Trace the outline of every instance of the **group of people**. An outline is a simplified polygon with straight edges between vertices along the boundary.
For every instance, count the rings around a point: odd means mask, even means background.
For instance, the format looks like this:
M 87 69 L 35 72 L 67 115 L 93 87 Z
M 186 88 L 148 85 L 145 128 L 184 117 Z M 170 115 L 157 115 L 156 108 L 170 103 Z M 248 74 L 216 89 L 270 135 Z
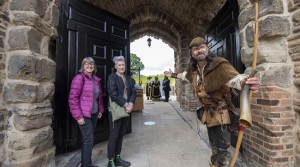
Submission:
M 90 57 L 87 57 L 83 59 L 81 66 L 80 73 L 75 76 L 72 81 L 69 96 L 69 105 L 70 111 L 73 117 L 77 122 L 82 136 L 81 161 L 81 167 L 97 167 L 92 165 L 92 150 L 94 142 L 94 134 L 97 122 L 102 116 L 104 111 L 103 98 L 103 92 L 101 88 L 101 79 L 95 75 L 96 71 L 94 59 Z M 107 83 L 107 92 L 112 101 L 125 108 L 126 113 L 131 113 L 135 100 L 134 80 L 129 76 L 125 75 L 125 68 L 126 70 L 125 59 L 123 56 L 117 56 L 113 58 L 114 66 L 116 72 L 109 75 Z M 123 139 L 124 134 L 125 135 L 130 117 L 124 117 L 114 121 L 112 121 L 112 111 L 108 112 L 109 128 L 110 132 L 107 147 L 108 167 L 122 166 L 127 167 L 131 165 L 129 162 L 121 158 L 121 154 Z
M 160 88 L 160 81 L 159 81 L 157 76 L 155 76 L 155 80 L 153 81 L 150 79 L 153 77 L 149 77 L 147 78 L 146 89 L 146 94 L 147 100 L 159 101 L 161 97 Z M 162 83 L 163 90 L 165 95 L 165 100 L 163 101 L 168 102 L 169 100 L 171 88 L 170 85 L 170 81 L 167 76 L 164 76 L 164 79 Z
M 198 97 L 204 111 L 201 119 L 202 123 L 206 124 L 210 145 L 212 149 L 211 162 L 210 167 L 224 167 L 229 165 L 230 155 L 228 151 L 230 144 L 230 134 L 229 130 L 230 118 L 230 107 L 224 93 L 230 93 L 232 88 L 241 90 L 245 84 L 249 84 L 251 91 L 257 91 L 260 85 L 259 80 L 255 77 L 248 77 L 248 75 L 238 73 L 234 67 L 224 58 L 216 56 L 210 52 L 206 42 L 203 38 L 197 37 L 192 40 L 189 46 L 190 52 L 190 59 L 188 67 L 183 73 L 175 73 L 171 71 L 164 71 L 165 77 L 163 82 L 165 86 L 170 84 L 168 77 L 172 77 L 190 82 L 193 87 L 194 95 Z M 96 69 L 94 60 L 88 56 L 82 62 L 81 72 L 75 76 L 72 82 L 69 99 L 69 104 L 72 115 L 78 123 L 83 139 L 81 161 L 82 167 L 93 167 L 91 158 L 93 143 L 93 134 L 95 130 L 97 119 L 101 118 L 104 110 L 101 86 L 99 78 L 95 76 Z M 110 75 L 108 79 L 108 94 L 112 101 L 125 108 L 129 114 L 132 110 L 135 99 L 134 84 L 130 76 L 125 76 L 125 60 L 123 56 L 118 56 L 113 59 L 117 72 Z M 130 166 L 130 162 L 126 161 L 121 158 L 122 141 L 129 121 L 129 117 L 122 118 L 113 122 L 111 118 L 111 112 L 109 112 L 109 116 L 110 132 L 107 149 L 108 155 L 108 167 L 121 166 L 125 167 Z M 146 93 L 148 99 L 158 100 L 160 96 L 158 76 L 154 81 L 152 81 L 148 78 Z M 164 88 L 166 95 L 167 102 L 169 93 L 170 86 Z

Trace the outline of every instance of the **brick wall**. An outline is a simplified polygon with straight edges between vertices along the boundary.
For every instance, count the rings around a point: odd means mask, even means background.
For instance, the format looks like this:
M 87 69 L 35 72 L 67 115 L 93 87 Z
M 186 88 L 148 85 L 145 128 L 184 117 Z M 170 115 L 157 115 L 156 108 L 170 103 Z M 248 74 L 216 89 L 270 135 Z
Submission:
M 253 94 L 252 103 L 252 117 L 254 126 L 246 130 L 244 139 L 243 143 L 244 151 L 244 157 L 246 160 L 248 165 L 252 164 L 252 165 L 264 167 L 269 166 L 293 166 L 293 159 L 294 137 L 293 128 L 296 124 L 295 115 L 292 105 L 293 102 L 292 95 L 289 90 L 282 89 L 275 86 L 266 86 L 261 88 L 259 92 Z M 264 130 L 255 125 L 259 124 L 269 130 L 271 133 Z
M 292 24 L 291 31 L 291 33 L 288 39 L 289 47 L 289 53 L 294 65 L 294 82 L 295 88 L 293 96 L 293 106 L 297 119 L 298 117 L 295 129 L 295 138 L 293 139 L 294 143 L 294 166 L 300 166 L 300 123 L 299 125 L 300 119 L 299 120 L 300 114 L 300 97 L 299 93 L 300 83 L 300 1 L 298 0 L 288 0 L 288 10 L 291 16 L 290 16 Z
M 298 71 L 296 70 L 293 71 L 294 57 L 299 57 L 299 48 L 298 51 L 298 56 L 290 51 L 296 52 L 299 41 L 299 36 L 295 30 L 295 22 L 293 16 L 299 8 L 299 0 L 264 0 L 259 2 L 259 41 L 258 48 L 257 69 L 259 72 L 257 75 L 260 79 L 262 85 L 258 92 L 253 94 L 251 103 L 253 126 L 247 129 L 244 136 L 243 145 L 243 156 L 249 166 L 267 167 L 270 166 L 295 166 L 295 147 L 297 147 L 295 141 L 296 136 L 295 129 L 297 122 L 296 116 L 293 105 L 295 100 L 294 92 L 297 92 L 298 89 L 294 87 L 295 75 L 292 74 Z M 254 1 L 247 1 L 239 0 L 240 10 L 239 23 L 240 29 L 242 62 L 248 67 L 246 71 L 251 69 L 253 50 L 254 10 Z M 256 126 L 258 124 L 272 132 L 272 134 Z

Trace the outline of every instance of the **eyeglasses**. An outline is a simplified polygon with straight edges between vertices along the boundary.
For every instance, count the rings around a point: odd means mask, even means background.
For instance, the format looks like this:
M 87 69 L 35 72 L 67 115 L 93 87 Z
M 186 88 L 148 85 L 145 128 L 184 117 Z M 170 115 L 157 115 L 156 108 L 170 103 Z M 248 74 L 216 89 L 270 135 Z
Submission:
M 94 66 L 94 63 L 84 63 L 84 65 L 89 66 L 87 65 L 91 66 Z

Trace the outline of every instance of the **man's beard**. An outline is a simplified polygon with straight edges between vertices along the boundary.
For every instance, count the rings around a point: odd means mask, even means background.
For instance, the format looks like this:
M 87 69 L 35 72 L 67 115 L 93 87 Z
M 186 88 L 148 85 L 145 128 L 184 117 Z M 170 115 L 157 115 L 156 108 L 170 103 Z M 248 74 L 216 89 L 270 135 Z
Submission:
M 201 55 L 193 56 L 193 57 L 195 60 L 200 61 L 205 60 L 207 56 L 207 54 L 199 54 Z

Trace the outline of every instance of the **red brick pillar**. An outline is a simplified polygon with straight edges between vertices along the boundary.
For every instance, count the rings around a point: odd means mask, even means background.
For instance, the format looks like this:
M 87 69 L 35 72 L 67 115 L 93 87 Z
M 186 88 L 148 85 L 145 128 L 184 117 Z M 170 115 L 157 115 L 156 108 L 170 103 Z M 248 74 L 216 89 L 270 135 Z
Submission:
M 290 90 L 285 90 L 275 86 L 267 86 L 260 89 L 259 92 L 253 94 L 251 107 L 252 111 L 253 126 L 247 129 L 244 137 L 243 144 L 244 151 L 243 155 L 246 160 L 248 165 L 250 164 L 257 167 L 278 166 L 293 166 L 294 157 L 293 153 L 294 145 L 294 137 L 293 128 L 295 124 L 296 120 L 295 115 L 292 104 L 293 104 L 292 95 Z M 259 124 L 267 129 L 272 132 L 275 136 L 268 132 L 254 125 Z

